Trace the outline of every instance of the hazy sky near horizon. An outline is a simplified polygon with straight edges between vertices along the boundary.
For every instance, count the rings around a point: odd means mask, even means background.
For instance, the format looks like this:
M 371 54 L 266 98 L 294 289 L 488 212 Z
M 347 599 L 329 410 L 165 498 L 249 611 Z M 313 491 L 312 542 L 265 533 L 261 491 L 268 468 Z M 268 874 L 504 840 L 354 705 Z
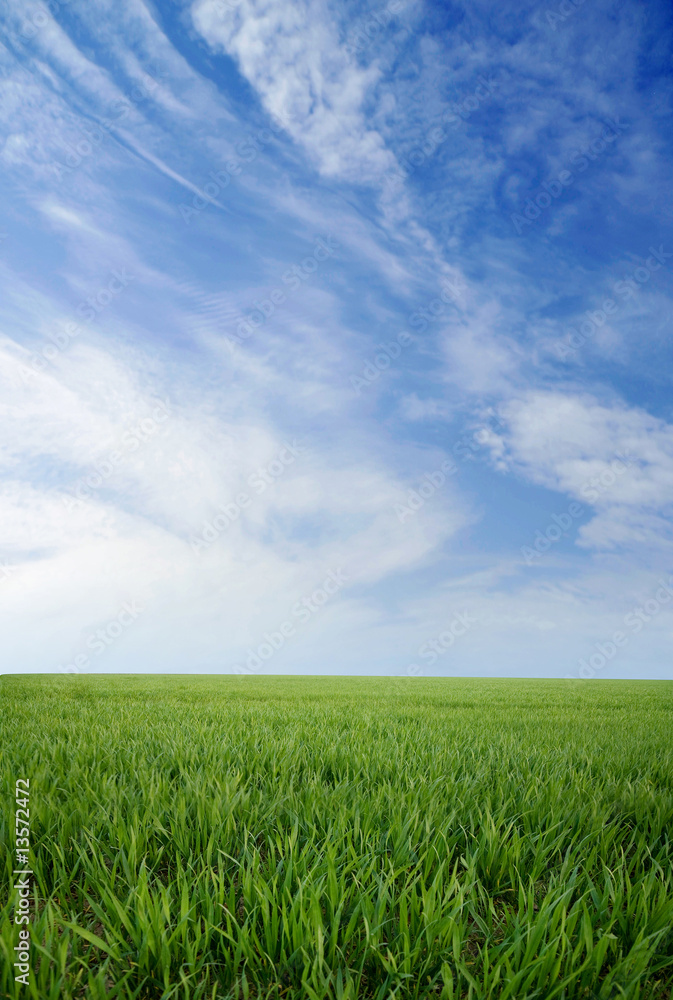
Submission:
M 667 3 L 442 3 L 419 0 L 332 4 L 318 0 L 205 0 L 153 3 L 138 0 L 2 3 L 0 281 L 2 671 L 140 671 L 562 676 L 671 677 L 673 448 L 671 329 L 673 292 L 672 97 L 673 12 Z

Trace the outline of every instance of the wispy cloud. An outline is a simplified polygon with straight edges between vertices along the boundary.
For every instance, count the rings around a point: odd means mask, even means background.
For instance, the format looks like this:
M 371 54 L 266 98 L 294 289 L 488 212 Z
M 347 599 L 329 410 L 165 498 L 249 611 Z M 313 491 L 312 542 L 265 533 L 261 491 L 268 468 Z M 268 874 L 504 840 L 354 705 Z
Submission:
M 0 211 L 0 379 L 2 390 L 0 582 L 8 622 L 3 644 L 16 669 L 56 669 L 86 655 L 91 669 L 228 669 L 246 664 L 334 568 L 342 567 L 349 584 L 276 650 L 263 670 L 404 672 L 428 648 L 441 672 L 565 673 L 640 600 L 669 557 L 673 447 L 667 350 L 673 279 L 670 221 L 661 207 L 670 171 L 670 84 L 660 57 L 672 34 L 664 5 L 608 11 L 594 2 L 559 21 L 531 3 L 490 9 L 406 3 L 335 8 L 319 0 L 196 1 L 158 10 L 136 0 L 73 7 L 56 3 L 6 11 L 0 168 L 10 193 Z M 144 610 L 99 659 L 87 643 L 135 600 Z M 665 669 L 665 608 L 637 648 L 652 675 Z M 476 619 L 457 642 L 448 638 L 460 613 Z M 635 642 L 609 669 L 635 671 Z M 601 137 L 608 121 L 628 123 L 613 140 Z M 538 540 L 545 557 L 521 558 Z M 155 419 L 161 400 L 170 416 Z

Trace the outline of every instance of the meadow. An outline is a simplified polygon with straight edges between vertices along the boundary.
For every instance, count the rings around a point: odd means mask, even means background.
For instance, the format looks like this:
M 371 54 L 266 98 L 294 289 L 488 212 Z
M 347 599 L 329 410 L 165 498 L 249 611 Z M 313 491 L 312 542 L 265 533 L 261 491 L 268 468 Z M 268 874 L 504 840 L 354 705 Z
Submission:
M 0 678 L 2 889 L 0 895 L 1 996 L 62 1000 L 109 998 L 211 1000 L 218 998 L 451 998 L 533 1000 L 673 997 L 673 682 L 191 676 L 4 676 Z M 30 781 L 31 897 L 30 986 L 15 983 L 14 797 L 17 778 Z

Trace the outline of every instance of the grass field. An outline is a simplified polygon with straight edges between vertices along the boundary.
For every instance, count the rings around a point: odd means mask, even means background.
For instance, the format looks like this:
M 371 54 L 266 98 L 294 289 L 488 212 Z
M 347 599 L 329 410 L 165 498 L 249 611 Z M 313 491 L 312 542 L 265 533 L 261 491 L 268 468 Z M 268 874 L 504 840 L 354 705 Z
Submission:
M 673 683 L 245 677 L 42 676 L 0 677 L 2 810 L 1 996 L 49 998 L 357 998 L 670 998 L 673 994 Z M 15 779 L 29 778 L 32 870 L 31 986 L 14 983 L 13 956 L 19 928 L 13 924 Z

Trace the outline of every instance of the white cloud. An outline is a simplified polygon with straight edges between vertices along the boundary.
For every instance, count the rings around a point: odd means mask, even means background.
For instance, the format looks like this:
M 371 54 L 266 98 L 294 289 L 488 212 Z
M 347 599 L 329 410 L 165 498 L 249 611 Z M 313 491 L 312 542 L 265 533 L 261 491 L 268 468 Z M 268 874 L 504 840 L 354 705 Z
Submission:
M 211 663 L 284 617 L 289 597 L 310 593 L 328 570 L 342 566 L 355 586 L 374 585 L 394 573 L 434 560 L 440 547 L 471 520 L 459 495 L 449 488 L 420 516 L 401 526 L 392 509 L 407 487 L 393 452 L 377 452 L 365 435 L 356 443 L 345 424 L 325 450 L 321 443 L 289 464 L 284 472 L 258 496 L 250 481 L 258 468 L 271 466 L 288 439 L 288 432 L 263 412 L 269 371 L 264 363 L 237 371 L 238 384 L 225 401 L 184 383 L 167 391 L 159 366 L 140 350 L 114 357 L 98 338 L 83 335 L 47 367 L 26 380 L 17 379 L 17 360 L 23 355 L 11 338 L 5 338 L 0 362 L 3 384 L 2 418 L 6 427 L 0 459 L 6 484 L 0 500 L 1 554 L 18 569 L 4 584 L 3 595 L 11 615 L 6 638 L 8 650 L 19 650 L 22 636 L 31 632 L 35 663 L 49 670 L 70 657 L 90 624 L 113 616 L 123 600 L 137 596 L 148 605 L 141 620 L 105 662 L 113 664 L 144 636 L 153 634 L 153 663 L 172 660 L 177 642 L 184 658 L 191 629 L 208 620 L 207 637 L 199 641 L 201 661 Z M 214 517 L 245 490 L 252 501 L 204 552 L 194 552 L 191 543 Z M 167 399 L 168 418 L 131 449 L 124 437 L 153 414 L 160 399 Z M 319 386 L 329 373 L 315 371 L 316 392 L 305 395 L 303 405 L 308 418 L 325 404 Z M 296 381 L 276 370 L 272 376 L 280 399 L 296 393 Z M 84 503 L 65 502 L 78 483 L 91 483 Z M 111 472 L 100 474 L 115 452 L 123 454 Z M 166 624 L 179 606 L 180 627 Z
M 0 500 L 0 557 L 17 566 L 2 574 L 3 646 L 12 668 L 51 669 L 77 651 L 91 628 L 114 618 L 123 602 L 138 597 L 146 610 L 96 669 L 228 669 L 332 569 L 343 566 L 349 586 L 269 668 L 370 670 L 405 663 L 461 607 L 478 613 L 480 625 L 439 667 L 448 672 L 539 672 L 554 668 L 611 632 L 612 615 L 635 585 L 648 595 L 646 566 L 669 557 L 667 520 L 673 479 L 671 426 L 638 409 L 568 391 L 534 391 L 545 376 L 534 357 L 556 332 L 553 307 L 558 288 L 598 288 L 603 278 L 558 250 L 548 271 L 531 269 L 530 245 L 508 239 L 492 223 L 498 193 L 506 208 L 564 162 L 620 97 L 624 117 L 636 121 L 635 59 L 626 59 L 626 89 L 613 87 L 636 15 L 623 15 L 598 62 L 590 44 L 574 58 L 570 33 L 554 35 L 560 88 L 549 87 L 550 45 L 528 25 L 515 45 L 473 29 L 478 8 L 468 8 L 450 36 L 426 33 L 421 3 L 402 17 L 419 29 L 396 48 L 385 31 L 355 60 L 341 44 L 343 12 L 319 0 L 244 0 L 224 6 L 200 0 L 191 8 L 193 23 L 214 52 L 231 56 L 269 114 L 284 116 L 286 130 L 245 166 L 220 201 L 226 215 L 209 206 L 186 226 L 177 207 L 224 165 L 246 130 L 265 124 L 247 89 L 217 85 L 186 61 L 141 0 L 102 0 L 77 12 L 77 36 L 50 19 L 33 43 L 22 48 L 11 11 L 2 117 L 8 135 L 0 159 L 20 195 L 5 207 L 15 229 L 3 244 L 2 289 Z M 472 438 L 481 412 L 479 446 L 489 446 L 497 471 L 578 498 L 596 513 L 579 531 L 579 543 L 593 552 L 552 550 L 534 569 L 534 582 L 514 560 L 483 552 L 474 514 L 458 491 L 471 475 L 458 476 L 401 525 L 392 507 L 447 455 L 446 428 Z M 314 240 L 330 232 L 340 244 L 338 257 L 244 343 L 232 348 L 225 336 Z M 426 326 L 413 349 L 357 403 L 349 385 L 378 341 L 388 341 L 440 293 L 442 275 L 458 287 L 452 306 Z M 449 103 L 473 92 L 477 77 L 500 71 L 501 85 L 489 106 L 459 127 L 407 182 L 396 173 L 396 157 L 422 141 Z M 249 486 L 249 476 L 296 436 L 309 448 L 204 551 L 194 553 L 189 540 Z M 16 364 L 50 345 L 50 339 L 124 265 L 134 277 L 130 292 L 95 318 L 40 374 L 19 378 Z M 640 205 L 660 152 L 642 119 L 637 140 L 627 131 L 618 148 L 631 170 L 605 169 L 620 199 Z M 118 101 L 131 101 L 129 113 L 73 171 L 57 177 L 56 165 Z M 123 451 L 127 428 L 150 414 L 158 398 L 167 398 L 170 417 L 140 448 Z M 121 448 L 124 458 L 82 505 L 65 505 L 62 496 Z M 549 222 L 546 235 L 563 234 L 602 180 L 598 169 Z M 660 616 L 644 650 L 659 665 L 668 619 Z M 636 457 L 625 475 L 614 475 L 615 454 L 630 449 Z M 590 501 L 584 488 L 614 476 Z M 494 428 L 489 405 L 498 406 L 505 427 Z M 95 43 L 105 49 L 104 69 L 95 60 Z
M 507 392 L 520 364 L 522 353 L 511 338 L 500 332 L 501 323 L 500 308 L 496 302 L 487 300 L 481 305 L 475 307 L 448 322 L 443 339 L 446 361 L 446 381 L 458 385 L 463 392 L 480 395 L 493 394 L 500 395 Z
M 500 415 L 507 426 L 505 432 L 493 436 L 491 447 L 499 468 L 516 473 L 533 483 L 571 496 L 595 509 L 598 515 L 580 531 L 582 545 L 600 548 L 645 543 L 652 546 L 671 542 L 671 530 L 661 515 L 671 511 L 673 492 L 673 426 L 641 409 L 617 403 L 607 405 L 588 395 L 581 396 L 549 391 L 531 391 L 500 406 Z
M 450 405 L 446 400 L 434 398 L 421 399 L 415 392 L 402 398 L 401 409 L 405 418 L 412 421 L 419 421 L 441 419 L 451 419 L 453 411 Z
M 242 73 L 256 89 L 267 112 L 283 121 L 290 135 L 306 149 L 313 162 L 325 177 L 359 183 L 374 183 L 396 164 L 379 133 L 368 126 L 363 107 L 367 92 L 379 75 L 377 68 L 361 69 L 340 45 L 336 27 L 331 21 L 329 10 L 320 0 L 298 0 L 280 5 L 263 0 L 244 0 L 234 7 L 224 7 L 215 0 L 201 0 L 194 5 L 192 13 L 195 26 L 212 46 L 221 48 L 238 61 Z

